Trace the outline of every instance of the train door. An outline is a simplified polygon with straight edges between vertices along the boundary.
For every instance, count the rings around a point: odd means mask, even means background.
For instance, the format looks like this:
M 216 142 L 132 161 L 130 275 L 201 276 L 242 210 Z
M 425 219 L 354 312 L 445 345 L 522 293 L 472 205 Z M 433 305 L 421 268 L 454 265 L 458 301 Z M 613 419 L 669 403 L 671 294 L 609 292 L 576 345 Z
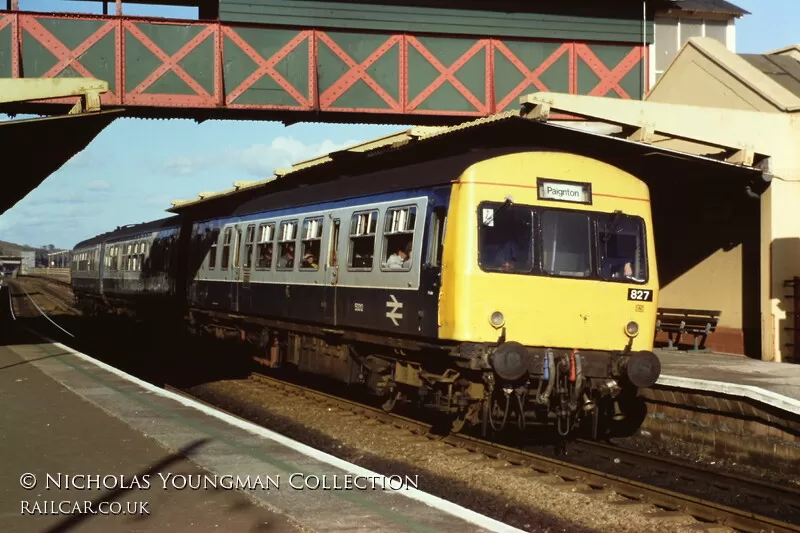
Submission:
M 234 232 L 232 254 L 232 260 L 230 286 L 230 309 L 236 312 L 239 312 L 239 295 L 242 278 L 241 243 L 242 243 L 242 226 L 238 224 L 233 226 Z
M 252 302 L 251 285 L 250 280 L 254 267 L 253 263 L 254 259 L 255 237 L 256 228 L 254 223 L 246 226 L 244 234 L 244 246 L 242 246 L 241 269 L 241 284 L 238 290 L 238 311 L 247 313 L 252 311 Z M 241 227 L 238 231 L 241 233 Z
M 337 325 L 336 307 L 337 309 L 337 290 L 339 274 L 339 266 L 338 261 L 339 255 L 340 218 L 333 219 L 330 228 L 330 236 L 327 257 L 325 264 L 326 274 L 326 281 L 324 293 L 325 322 L 333 325 Z

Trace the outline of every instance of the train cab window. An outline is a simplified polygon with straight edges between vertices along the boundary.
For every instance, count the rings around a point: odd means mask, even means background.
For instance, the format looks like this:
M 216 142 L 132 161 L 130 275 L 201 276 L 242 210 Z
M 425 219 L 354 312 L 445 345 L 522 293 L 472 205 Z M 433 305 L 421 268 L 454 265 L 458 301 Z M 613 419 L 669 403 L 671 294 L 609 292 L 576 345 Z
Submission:
M 226 228 L 224 233 L 223 240 L 223 245 L 221 263 L 221 270 L 227 270 L 229 265 L 230 247 L 231 236 L 232 232 L 232 228 Z
M 613 214 L 602 214 L 597 217 L 597 237 L 599 273 L 602 278 L 613 280 L 630 280 L 643 283 L 647 281 L 648 275 L 645 244 L 644 225 L 641 218 L 630 216 L 618 212 Z
M 211 242 L 209 252 L 209 259 L 208 264 L 209 270 L 213 270 L 216 266 L 219 229 L 215 229 L 210 231 L 210 236 Z M 209 231 L 208 229 L 205 231 Z
M 295 249 L 297 233 L 297 220 L 281 222 L 279 232 L 279 251 L 280 255 L 275 269 L 282 270 L 290 270 L 294 268 L 295 260 Z
M 323 217 L 306 218 L 303 223 L 302 242 L 302 254 L 300 268 L 306 270 L 319 270 L 319 264 L 323 227 Z
M 255 234 L 255 224 L 251 225 L 248 225 L 246 230 L 245 247 L 245 255 L 243 263 L 243 267 L 249 270 L 252 265 L 252 259 L 254 246 Z
M 416 207 L 389 208 L 385 215 L 385 219 L 382 270 L 397 271 L 408 271 L 411 267 L 413 247 L 413 240 L 416 216 Z
M 533 265 L 533 213 L 530 207 L 514 205 L 510 203 L 485 202 L 480 205 L 478 210 L 479 218 L 478 241 L 479 265 L 484 271 L 491 271 L 513 273 L 531 273 Z
M 592 273 L 592 230 L 591 220 L 589 214 L 559 210 L 547 210 L 542 213 L 541 221 L 542 227 L 542 259 L 544 272 L 551 275 L 569 277 L 590 277 Z
M 353 269 L 357 269 L 372 270 L 375 247 L 375 239 L 378 216 L 378 211 L 374 210 L 366 213 L 358 213 L 354 214 L 351 223 L 349 252 L 348 256 L 348 266 Z
M 273 242 L 275 224 L 260 224 L 258 232 L 258 244 L 257 248 L 258 258 L 256 265 L 256 269 L 268 269 L 272 267 L 273 251 L 274 246 Z

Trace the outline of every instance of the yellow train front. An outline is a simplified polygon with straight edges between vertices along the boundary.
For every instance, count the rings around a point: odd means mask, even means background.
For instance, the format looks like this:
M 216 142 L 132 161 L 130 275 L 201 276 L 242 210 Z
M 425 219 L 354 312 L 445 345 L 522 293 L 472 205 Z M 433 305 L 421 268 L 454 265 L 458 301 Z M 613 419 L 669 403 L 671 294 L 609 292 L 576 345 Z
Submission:
M 523 152 L 490 159 L 474 164 L 453 184 L 443 248 L 443 262 L 438 317 L 440 338 L 458 341 L 460 354 L 483 383 L 464 390 L 464 403 L 481 395 L 483 401 L 473 402 L 464 419 L 498 431 L 513 423 L 523 429 L 533 423 L 554 424 L 563 437 L 586 420 L 596 423 L 599 417 L 621 415 L 621 399 L 655 383 L 660 373 L 660 363 L 652 351 L 656 318 L 658 285 L 648 187 L 636 177 L 595 159 L 559 152 Z

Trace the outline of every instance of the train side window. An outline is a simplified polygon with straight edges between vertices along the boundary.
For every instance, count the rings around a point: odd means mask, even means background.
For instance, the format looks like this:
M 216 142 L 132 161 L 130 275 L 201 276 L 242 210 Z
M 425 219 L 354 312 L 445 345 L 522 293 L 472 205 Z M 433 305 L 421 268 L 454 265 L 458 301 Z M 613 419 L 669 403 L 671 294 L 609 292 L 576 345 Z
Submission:
M 145 260 L 147 256 L 148 248 L 148 242 L 142 242 L 140 247 L 139 266 L 139 271 L 145 270 Z
M 323 228 L 323 217 L 315 217 L 313 218 L 306 218 L 303 223 L 302 244 L 302 255 L 300 268 L 306 270 L 319 270 L 319 263 L 321 248 L 321 243 Z
M 230 244 L 232 231 L 232 228 L 226 228 L 224 233 L 223 240 L 223 246 L 221 262 L 221 270 L 227 270 L 229 265 Z
M 258 244 L 257 248 L 258 258 L 256 265 L 256 269 L 268 269 L 272 267 L 273 250 L 274 246 L 273 242 L 275 226 L 273 222 L 269 224 L 260 224 L 259 229 Z
M 416 217 L 416 207 L 389 208 L 386 212 L 385 217 L 382 270 L 397 271 L 407 271 L 411 268 L 413 245 L 413 240 Z
M 121 257 L 119 268 L 119 270 L 124 271 L 126 270 L 127 252 L 127 245 L 122 243 L 121 248 L 122 252 Z
M 247 225 L 246 233 L 245 246 L 245 255 L 243 267 L 249 270 L 252 265 L 252 259 L 254 246 L 255 234 L 255 224 Z
M 338 250 L 340 226 L 340 220 L 336 218 L 333 222 L 331 229 L 331 236 L 329 249 L 328 266 L 333 267 L 338 267 Z
M 446 209 L 443 207 L 438 207 L 434 209 L 431 219 L 430 241 L 428 255 L 428 263 L 433 267 L 441 266 L 443 251 L 443 247 L 446 225 Z
M 219 231 L 219 229 L 211 230 L 211 243 L 209 253 L 209 260 L 208 262 L 209 270 L 214 270 L 216 266 Z
M 348 268 L 357 269 L 372 270 L 375 246 L 375 239 L 378 217 L 378 211 L 374 210 L 364 213 L 358 213 L 354 214 L 351 222 L 350 239 L 350 243 L 348 257 Z
M 242 232 L 241 228 L 236 228 L 236 236 L 233 255 L 234 253 L 233 259 L 234 267 L 237 268 L 240 266 L 240 257 L 242 236 Z
M 295 260 L 295 243 L 297 235 L 297 220 L 281 222 L 279 236 L 279 249 L 280 255 L 276 267 L 279 270 L 290 270 L 294 268 Z

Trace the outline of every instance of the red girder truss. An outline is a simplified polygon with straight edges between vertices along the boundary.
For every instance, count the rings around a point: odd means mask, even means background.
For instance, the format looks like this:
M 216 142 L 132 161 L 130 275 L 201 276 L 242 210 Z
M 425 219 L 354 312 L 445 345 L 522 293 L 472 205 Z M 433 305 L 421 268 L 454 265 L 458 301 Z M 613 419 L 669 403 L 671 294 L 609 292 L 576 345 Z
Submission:
M 551 90 L 539 78 L 562 56 L 568 56 L 569 93 L 577 93 L 577 65 L 580 58 L 600 80 L 588 94 L 598 96 L 614 93 L 621 98 L 633 98 L 620 85 L 621 80 L 640 63 L 648 70 L 646 47 L 626 43 L 631 50 L 617 65 L 607 66 L 596 56 L 591 43 L 564 42 L 540 64 L 531 69 L 510 50 L 506 39 L 475 38 L 473 44 L 451 64 L 446 65 L 416 36 L 403 33 L 390 35 L 362 62 L 355 61 L 327 31 L 308 29 L 292 29 L 297 34 L 269 57 L 264 57 L 241 36 L 240 29 L 254 27 L 215 22 L 174 21 L 114 16 L 44 14 L 0 11 L 0 30 L 11 26 L 11 42 L 0 42 L 0 48 L 10 49 L 12 78 L 23 77 L 22 56 L 24 43 L 33 38 L 56 58 L 56 64 L 39 77 L 56 77 L 70 67 L 81 76 L 101 78 L 82 63 L 82 56 L 108 34 L 114 34 L 115 65 L 114 90 L 101 95 L 101 103 L 106 106 L 303 111 L 320 111 L 419 115 L 486 116 L 505 109 L 526 92 Z M 69 48 L 41 23 L 40 19 L 58 19 L 101 21 L 99 27 L 77 47 Z M 199 26 L 200 31 L 173 54 L 168 54 L 141 30 L 141 25 Z M 213 39 L 213 92 L 209 91 L 178 63 L 208 39 Z M 126 46 L 135 40 L 152 53 L 161 63 L 134 87 L 126 87 Z M 236 86 L 226 86 L 223 73 L 226 38 L 254 62 L 257 68 Z M 308 87 L 296 87 L 277 71 L 276 66 L 304 42 L 308 48 Z M 269 77 L 295 101 L 289 104 L 241 103 L 240 97 L 263 77 Z M 421 54 L 439 74 L 417 96 L 409 97 L 408 90 L 409 71 L 408 52 L 412 48 Z M 398 47 L 398 95 L 394 96 L 368 73 L 368 69 L 395 47 Z M 448 82 L 475 110 L 450 110 L 420 109 L 421 103 Z M 481 51 L 485 53 L 485 97 L 477 97 L 457 76 L 458 71 Z M 343 62 L 348 70 L 326 88 L 319 87 L 318 48 L 321 42 Z M 339 106 L 336 101 L 359 81 L 363 82 L 386 104 L 385 108 Z M 495 57 L 503 55 L 521 74 L 523 79 L 506 94 L 495 94 Z M 147 92 L 167 72 L 172 72 L 191 89 L 192 94 L 160 94 Z M 288 30 L 282 27 L 262 27 L 266 29 Z

